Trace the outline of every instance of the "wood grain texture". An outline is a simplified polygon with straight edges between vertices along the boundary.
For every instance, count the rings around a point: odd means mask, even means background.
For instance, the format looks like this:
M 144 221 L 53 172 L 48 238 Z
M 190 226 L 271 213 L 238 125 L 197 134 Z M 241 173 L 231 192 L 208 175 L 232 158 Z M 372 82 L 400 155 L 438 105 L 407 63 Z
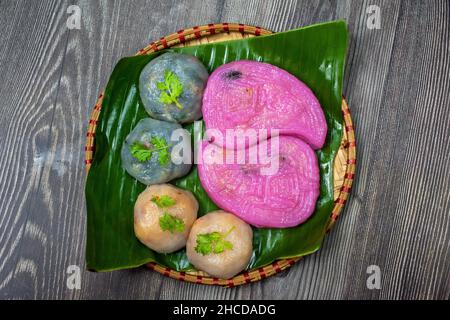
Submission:
M 109 298 L 126 299 L 324 299 L 450 299 L 450 293 L 450 40 L 450 1 L 349 1 L 267 1 L 261 0 L 187 1 L 6 1 L 0 1 L 0 73 L 2 77 L 0 84 L 0 164 L 0 299 L 78 299 Z M 349 48 L 344 90 L 355 122 L 358 153 L 357 173 L 349 203 L 319 252 L 302 260 L 286 272 L 264 281 L 233 289 L 195 285 L 175 281 L 144 269 L 98 274 L 82 271 L 81 290 L 69 290 L 66 285 L 68 265 L 84 266 L 85 221 L 83 145 L 89 113 L 115 64 L 123 56 L 130 55 L 153 40 L 182 28 L 213 22 L 240 22 L 279 31 L 339 18 L 348 20 L 351 38 Z M 82 8 L 82 30 L 70 30 L 66 28 L 67 7 L 75 3 Z M 368 290 L 366 286 L 368 265 L 380 265 L 382 279 L 381 290 Z M 374 3 L 381 8 L 381 30 L 368 30 L 366 8 Z

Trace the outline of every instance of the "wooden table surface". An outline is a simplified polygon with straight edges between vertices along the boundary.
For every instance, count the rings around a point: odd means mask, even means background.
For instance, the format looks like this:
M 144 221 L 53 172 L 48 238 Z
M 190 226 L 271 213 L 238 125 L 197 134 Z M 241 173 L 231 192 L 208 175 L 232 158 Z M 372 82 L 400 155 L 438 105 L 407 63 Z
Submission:
M 0 7 L 0 210 L 0 299 L 217 299 L 450 299 L 450 1 L 357 1 L 343 0 L 291 1 L 239 0 L 151 1 L 24 1 L 0 0 Z M 346 68 L 344 93 L 349 102 L 356 129 L 358 160 L 356 178 L 349 203 L 335 227 L 327 237 L 320 251 L 304 259 L 287 271 L 261 282 L 232 289 L 195 285 L 176 281 L 144 269 L 98 274 L 85 271 L 84 252 L 86 231 L 84 147 L 88 116 L 114 65 L 121 57 L 133 54 L 153 40 L 183 28 L 214 22 L 240 22 L 277 31 L 281 31 L 340 18 L 348 22 L 351 37 Z M 69 29 L 66 24 L 68 7 L 73 4 L 81 7 L 81 29 Z M 69 289 L 67 269 L 72 265 L 81 267 L 81 289 Z M 380 267 L 381 289 L 367 288 L 368 268 L 371 264 Z M 372 13 L 366 13 L 370 4 L 380 7 L 380 29 L 369 29 L 367 23 Z

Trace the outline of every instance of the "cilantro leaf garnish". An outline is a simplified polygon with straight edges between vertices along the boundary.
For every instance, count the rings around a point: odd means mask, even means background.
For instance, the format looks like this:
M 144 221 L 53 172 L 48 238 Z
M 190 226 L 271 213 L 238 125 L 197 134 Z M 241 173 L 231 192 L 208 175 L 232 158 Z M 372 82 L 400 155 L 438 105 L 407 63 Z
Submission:
M 168 231 L 171 233 L 180 233 L 184 232 L 185 228 L 185 225 L 183 220 L 179 218 L 175 217 L 171 215 L 167 212 L 164 212 L 163 216 L 161 216 L 159 220 L 159 224 L 160 226 L 163 231 Z
M 153 196 L 151 200 L 154 203 L 160 208 L 167 208 L 172 206 L 175 205 L 176 201 L 171 197 L 167 195 L 163 195 L 161 196 Z
M 152 150 L 141 144 L 137 142 L 136 142 L 130 147 L 130 151 L 133 156 L 134 157 L 140 162 L 145 162 L 150 160 L 152 156 Z
M 151 140 L 152 147 L 148 147 L 138 142 L 136 142 L 130 146 L 130 151 L 133 157 L 134 157 L 140 162 L 146 162 L 151 159 L 154 152 L 158 153 L 158 161 L 160 165 L 167 165 L 170 159 L 170 154 L 168 149 L 169 149 L 171 145 L 168 145 L 165 139 L 161 137 L 154 136 Z
M 165 139 L 161 137 L 152 137 L 151 142 L 154 147 L 154 151 L 158 151 L 158 160 L 160 164 L 161 165 L 165 165 L 169 162 L 170 158 L 170 154 L 168 150 L 169 146 L 170 147 L 167 143 Z
M 212 253 L 216 254 L 220 254 L 226 250 L 233 250 L 233 244 L 225 239 L 235 228 L 234 225 L 227 233 L 223 234 L 219 232 L 215 232 L 197 235 L 195 251 L 203 255 L 207 255 Z
M 167 105 L 174 104 L 180 109 L 184 107 L 179 103 L 178 98 L 183 91 L 183 85 L 176 74 L 170 70 L 166 70 L 164 74 L 164 81 L 156 84 L 157 88 L 161 91 L 161 93 L 159 101 Z

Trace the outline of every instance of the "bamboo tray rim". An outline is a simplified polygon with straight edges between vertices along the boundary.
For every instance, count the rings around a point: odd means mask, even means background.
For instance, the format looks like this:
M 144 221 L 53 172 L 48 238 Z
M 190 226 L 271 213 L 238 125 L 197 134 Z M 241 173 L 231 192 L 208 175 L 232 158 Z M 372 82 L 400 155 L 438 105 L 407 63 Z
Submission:
M 284 259 L 281 259 L 260 268 L 242 272 L 236 276 L 230 279 L 221 279 L 210 277 L 201 272 L 181 272 L 165 267 L 153 262 L 146 264 L 148 268 L 168 277 L 182 281 L 200 284 L 217 285 L 227 287 L 232 287 L 261 280 L 273 275 L 279 273 L 295 264 L 302 256 Z M 274 34 L 272 32 L 260 27 L 247 25 L 238 23 L 220 23 L 218 24 L 209 24 L 181 30 L 152 42 L 147 46 L 136 53 L 136 55 L 142 55 L 149 54 L 172 47 L 182 45 L 193 40 L 205 38 L 224 33 L 230 34 L 239 33 L 243 36 L 257 36 Z M 354 129 L 348 105 L 343 96 L 342 107 L 345 128 L 340 150 L 346 153 L 346 168 L 342 185 L 339 189 L 327 228 L 327 233 L 332 228 L 342 211 L 344 206 L 348 199 L 354 178 L 356 166 L 356 145 Z M 101 111 L 103 96 L 103 92 L 99 97 L 93 109 L 89 122 L 86 139 L 85 154 L 85 163 L 86 169 L 88 172 L 93 160 L 95 145 L 95 134 L 97 122 Z M 216 42 L 225 41 L 230 39 L 216 40 Z

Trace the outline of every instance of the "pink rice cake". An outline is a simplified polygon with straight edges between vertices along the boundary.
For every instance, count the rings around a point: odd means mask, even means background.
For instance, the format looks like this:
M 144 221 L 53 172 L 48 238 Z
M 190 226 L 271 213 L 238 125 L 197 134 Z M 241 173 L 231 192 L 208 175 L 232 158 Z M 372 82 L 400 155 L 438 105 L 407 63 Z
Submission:
M 280 151 L 275 153 L 271 150 L 274 138 L 267 140 L 265 148 L 261 148 L 262 143 L 250 147 L 246 149 L 245 161 L 237 162 L 237 153 L 232 149 L 227 149 L 205 141 L 200 147 L 198 170 L 200 181 L 210 197 L 219 207 L 236 215 L 251 225 L 258 227 L 284 228 L 297 226 L 305 221 L 313 214 L 317 200 L 319 196 L 320 180 L 318 161 L 314 150 L 307 144 L 300 139 L 290 136 L 279 136 L 279 148 L 273 148 Z M 229 158 L 234 160 L 232 164 L 227 164 L 225 160 L 231 151 L 235 154 Z M 250 161 L 250 154 L 257 154 L 257 161 Z M 267 159 L 278 160 L 278 166 L 272 165 Z M 264 162 L 261 155 L 266 155 Z M 262 168 L 268 170 L 263 174 Z M 278 170 L 273 170 L 274 166 Z
M 325 117 L 319 102 L 312 91 L 302 82 L 286 71 L 272 65 L 260 62 L 243 60 L 222 65 L 213 72 L 209 79 L 204 93 L 202 111 L 206 129 L 216 129 L 225 137 L 226 129 L 278 129 L 281 135 L 290 135 L 301 138 L 314 149 L 319 149 L 323 147 L 327 132 L 327 126 Z

